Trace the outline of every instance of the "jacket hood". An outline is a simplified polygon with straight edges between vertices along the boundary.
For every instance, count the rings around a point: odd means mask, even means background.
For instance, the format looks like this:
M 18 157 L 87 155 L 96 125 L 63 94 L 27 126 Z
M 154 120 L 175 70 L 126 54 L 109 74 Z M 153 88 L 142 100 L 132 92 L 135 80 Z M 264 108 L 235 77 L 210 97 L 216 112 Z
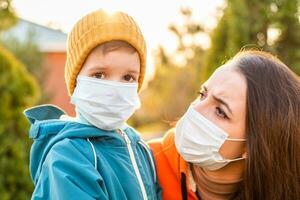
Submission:
M 100 137 L 104 139 L 116 139 L 113 141 L 119 145 L 126 145 L 123 138 L 118 134 L 114 131 L 108 131 L 102 130 L 93 126 L 88 125 L 76 122 L 77 121 L 64 120 L 60 119 L 66 114 L 63 110 L 53 105 L 40 105 L 35 107 L 29 108 L 24 111 L 24 114 L 31 124 L 29 136 L 34 142 L 32 145 L 30 152 L 30 170 L 31 176 L 35 184 L 38 179 L 41 168 L 46 157 L 51 148 L 58 142 L 66 138 L 81 138 L 83 139 L 96 137 L 98 138 Z M 130 134 L 128 135 L 133 143 L 139 141 L 140 137 L 135 134 Z M 127 127 L 125 129 L 131 129 Z M 130 133 L 130 131 L 125 130 Z

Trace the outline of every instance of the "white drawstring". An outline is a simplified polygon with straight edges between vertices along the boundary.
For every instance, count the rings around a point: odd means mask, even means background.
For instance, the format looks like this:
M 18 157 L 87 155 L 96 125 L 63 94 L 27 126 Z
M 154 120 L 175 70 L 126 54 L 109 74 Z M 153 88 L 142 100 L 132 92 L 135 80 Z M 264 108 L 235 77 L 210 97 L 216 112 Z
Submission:
M 94 162 L 95 162 L 94 166 L 97 171 L 97 157 L 96 152 L 94 146 L 90 140 L 89 139 L 88 137 L 87 140 L 90 144 L 92 148 L 94 156 Z

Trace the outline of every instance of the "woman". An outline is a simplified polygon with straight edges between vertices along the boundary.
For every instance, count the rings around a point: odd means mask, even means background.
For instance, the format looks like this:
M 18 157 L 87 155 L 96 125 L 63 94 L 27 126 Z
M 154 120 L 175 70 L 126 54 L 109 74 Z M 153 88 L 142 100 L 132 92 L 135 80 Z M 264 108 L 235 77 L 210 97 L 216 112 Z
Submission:
M 247 51 L 239 53 L 231 60 L 216 70 L 212 76 L 203 84 L 199 98 L 192 103 L 185 114 L 178 122 L 175 129 L 168 132 L 162 139 L 150 142 L 156 161 L 159 180 L 163 190 L 163 198 L 175 200 L 180 199 L 253 199 L 257 200 L 300 199 L 300 112 L 300 79 L 287 66 L 278 59 L 267 53 L 256 51 Z

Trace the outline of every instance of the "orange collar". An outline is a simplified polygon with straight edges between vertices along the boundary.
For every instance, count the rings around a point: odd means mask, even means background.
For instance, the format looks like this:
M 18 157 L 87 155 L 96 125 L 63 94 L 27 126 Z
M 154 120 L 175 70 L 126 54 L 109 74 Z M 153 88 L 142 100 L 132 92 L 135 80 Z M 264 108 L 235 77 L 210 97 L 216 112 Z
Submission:
M 192 176 L 187 162 L 181 157 L 176 148 L 174 135 L 175 133 L 175 129 L 172 129 L 167 132 L 163 138 L 162 143 L 162 148 L 167 159 L 172 169 L 172 170 L 176 175 L 178 180 L 180 181 L 181 179 L 181 173 L 184 173 L 186 177 L 186 181 L 187 191 L 189 191 L 195 193 L 196 189 L 194 180 Z

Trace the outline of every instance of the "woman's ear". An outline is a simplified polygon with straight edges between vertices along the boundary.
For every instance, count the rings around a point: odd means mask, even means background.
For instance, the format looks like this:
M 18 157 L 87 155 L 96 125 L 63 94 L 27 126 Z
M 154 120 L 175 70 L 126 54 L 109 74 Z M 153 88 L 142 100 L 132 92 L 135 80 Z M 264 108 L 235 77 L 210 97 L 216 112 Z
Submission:
M 245 158 L 246 160 L 247 156 L 247 152 L 246 151 L 242 154 L 242 158 Z

